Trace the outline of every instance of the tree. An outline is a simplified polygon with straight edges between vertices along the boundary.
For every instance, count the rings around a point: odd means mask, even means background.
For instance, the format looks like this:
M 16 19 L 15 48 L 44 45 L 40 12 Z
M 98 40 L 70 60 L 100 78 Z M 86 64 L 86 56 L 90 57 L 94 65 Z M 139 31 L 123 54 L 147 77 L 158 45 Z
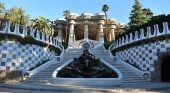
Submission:
M 106 4 L 104 4 L 102 8 L 102 10 L 105 14 L 106 20 L 106 37 L 108 41 L 107 34 L 107 13 L 105 13 L 109 10 L 109 6 Z
M 62 13 L 64 13 L 63 17 L 64 15 L 67 23 L 66 24 L 66 42 L 67 40 L 67 33 L 68 23 L 68 19 L 70 15 L 70 11 L 68 10 L 66 10 Z
M 21 7 L 17 8 L 19 7 L 13 6 L 15 7 L 11 7 L 9 11 L 11 13 L 8 15 L 7 16 L 9 20 L 9 21 L 14 22 L 16 22 L 20 24 L 20 26 L 27 25 L 28 24 L 30 20 L 30 16 L 27 14 L 25 14 L 26 11 Z
M 52 35 L 54 34 L 54 30 L 51 25 L 51 21 L 50 20 L 45 18 L 46 17 L 40 16 L 39 18 L 35 18 L 31 19 L 31 23 L 30 27 L 32 27 L 36 30 L 34 31 L 39 30 L 41 31 L 39 32 L 44 32 L 45 34 Z
M 137 27 L 143 24 L 148 22 L 153 14 L 150 9 L 146 8 L 142 9 L 142 6 L 138 0 L 135 0 L 135 4 L 132 6 L 133 10 L 131 11 L 129 19 L 130 19 L 130 22 L 128 24 L 130 28 Z
M 149 21 L 153 15 L 153 13 L 149 8 L 146 8 L 142 9 L 142 10 L 145 15 L 146 20 L 147 18 L 147 21 Z
M 27 25 L 29 23 L 30 17 L 28 14 L 25 14 L 26 11 L 21 7 L 17 8 L 19 7 L 14 6 L 12 7 L 8 10 L 6 9 L 4 4 L 0 2 L 0 19 L 7 20 L 11 22 L 13 26 L 15 22 L 20 24 L 20 26 Z
M 7 19 L 7 14 L 9 14 L 9 12 L 10 11 L 6 10 L 4 3 L 0 2 L 0 19 L 8 20 Z

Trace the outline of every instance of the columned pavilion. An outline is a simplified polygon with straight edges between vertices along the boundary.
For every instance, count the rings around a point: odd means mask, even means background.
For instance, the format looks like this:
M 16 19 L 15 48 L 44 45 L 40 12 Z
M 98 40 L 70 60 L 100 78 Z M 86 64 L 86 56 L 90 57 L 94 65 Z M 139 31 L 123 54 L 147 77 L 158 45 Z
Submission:
M 108 17 L 107 26 L 106 24 L 105 15 L 102 13 L 92 14 L 88 13 L 84 13 L 80 15 L 75 13 L 71 13 L 69 19 L 68 17 L 68 22 L 67 20 L 63 18 L 59 18 L 54 22 L 53 26 L 55 30 L 55 36 L 58 36 L 58 40 L 62 42 L 65 41 L 67 41 L 68 42 L 70 47 L 77 48 L 81 48 L 81 44 L 86 41 L 89 42 L 90 42 L 92 48 L 97 48 L 104 44 L 103 43 L 107 41 L 111 41 L 115 39 L 115 36 L 125 31 L 126 25 L 124 24 L 119 23 L 116 19 L 109 19 Z

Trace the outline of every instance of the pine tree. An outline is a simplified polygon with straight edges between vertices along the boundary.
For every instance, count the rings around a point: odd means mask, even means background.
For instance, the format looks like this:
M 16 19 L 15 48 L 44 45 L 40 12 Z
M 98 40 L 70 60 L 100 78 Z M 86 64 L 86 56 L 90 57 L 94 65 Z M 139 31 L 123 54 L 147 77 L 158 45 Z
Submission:
M 153 14 L 149 8 L 146 8 L 142 9 L 142 6 L 138 0 L 135 0 L 135 4 L 132 6 L 133 10 L 131 11 L 129 19 L 130 21 L 128 24 L 130 28 L 137 27 L 143 24 L 148 22 L 152 16 Z

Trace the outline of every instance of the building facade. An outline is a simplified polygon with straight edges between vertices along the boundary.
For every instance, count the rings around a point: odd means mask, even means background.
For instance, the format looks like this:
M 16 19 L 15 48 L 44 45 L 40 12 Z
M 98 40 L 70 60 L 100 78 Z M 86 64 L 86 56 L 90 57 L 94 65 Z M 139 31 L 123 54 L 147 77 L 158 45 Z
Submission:
M 88 13 L 84 13 L 80 15 L 75 13 L 71 13 L 68 19 L 69 20 L 67 20 L 63 18 L 58 18 L 58 19 L 54 21 L 53 26 L 55 30 L 55 36 L 58 36 L 58 40 L 62 42 L 64 41 L 68 42 L 70 47 L 78 48 L 82 48 L 81 47 L 82 42 L 86 42 L 84 41 L 90 42 L 92 48 L 96 48 L 102 46 L 104 42 L 109 41 L 113 41 L 115 38 L 115 36 L 125 31 L 126 25 L 124 24 L 119 23 L 116 19 L 111 19 L 107 18 L 107 26 L 106 23 L 106 18 L 104 14 L 102 13 L 92 14 Z

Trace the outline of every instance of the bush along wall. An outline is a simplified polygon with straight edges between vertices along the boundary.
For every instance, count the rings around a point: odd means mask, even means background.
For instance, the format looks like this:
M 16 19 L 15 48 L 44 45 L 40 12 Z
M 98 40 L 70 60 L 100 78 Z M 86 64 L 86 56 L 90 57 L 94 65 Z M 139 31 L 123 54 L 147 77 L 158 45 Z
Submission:
M 62 42 L 62 44 L 64 47 L 64 49 L 67 49 L 68 45 L 68 42 Z
M 104 46 L 106 50 L 108 50 L 110 46 L 113 42 L 104 42 Z

